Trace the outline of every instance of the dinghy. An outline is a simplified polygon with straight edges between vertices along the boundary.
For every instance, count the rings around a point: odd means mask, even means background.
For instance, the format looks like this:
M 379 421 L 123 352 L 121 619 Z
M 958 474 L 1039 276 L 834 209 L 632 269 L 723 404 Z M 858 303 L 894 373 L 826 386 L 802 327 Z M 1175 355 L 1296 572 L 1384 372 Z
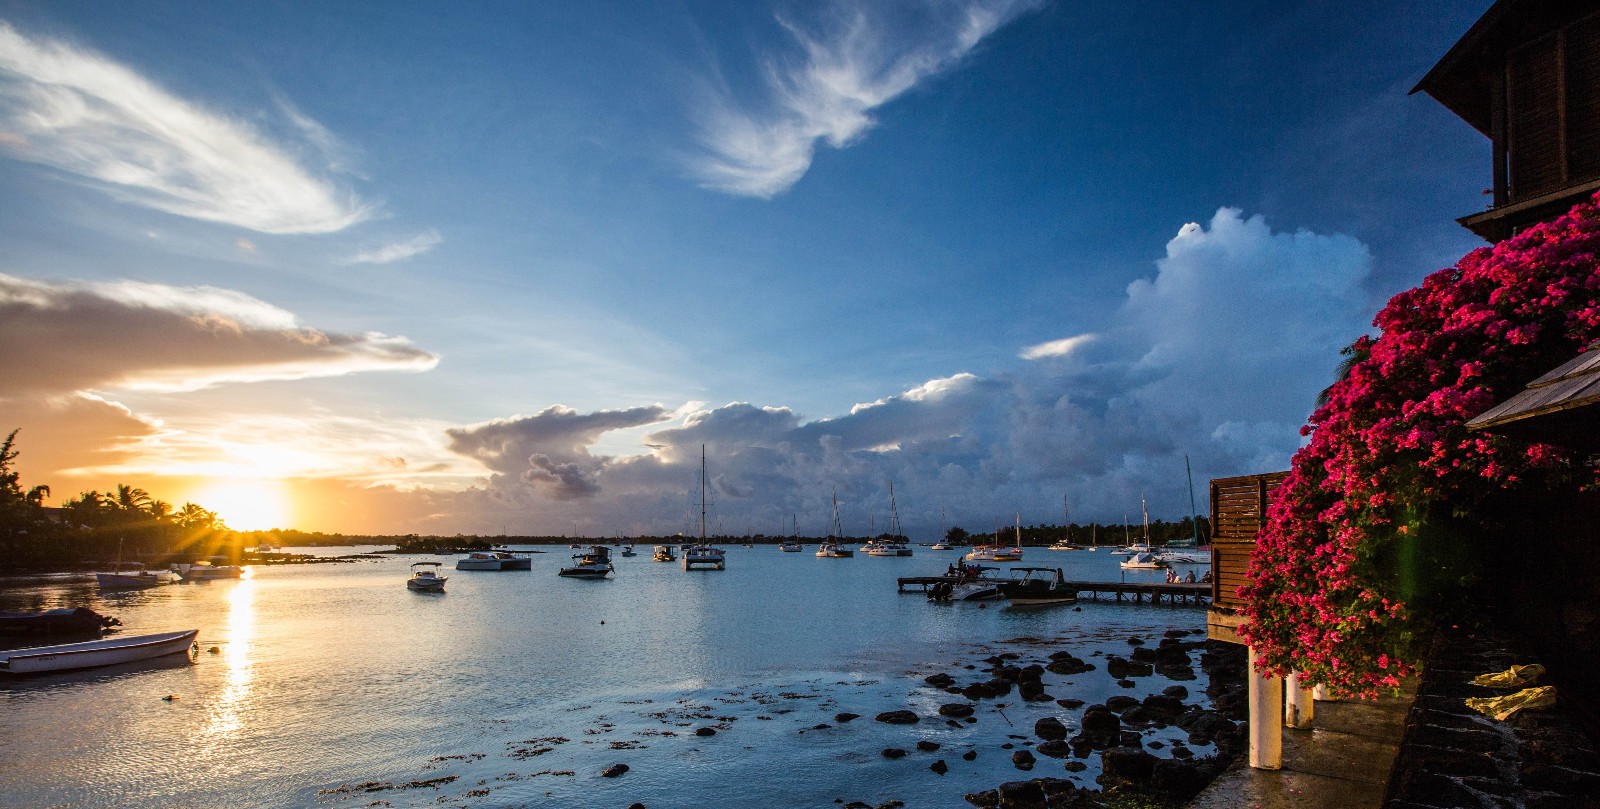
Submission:
M 13 650 L 0 652 L 0 673 L 29 674 L 105 666 L 138 661 L 187 651 L 194 643 L 199 629 L 191 630 Z

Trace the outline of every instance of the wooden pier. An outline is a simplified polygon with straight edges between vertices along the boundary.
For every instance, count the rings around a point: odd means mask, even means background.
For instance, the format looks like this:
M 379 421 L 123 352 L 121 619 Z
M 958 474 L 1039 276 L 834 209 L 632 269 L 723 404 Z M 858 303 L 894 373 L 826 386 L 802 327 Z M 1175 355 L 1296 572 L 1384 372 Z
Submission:
M 1160 604 L 1164 599 L 1169 605 L 1188 604 L 1205 606 L 1212 591 L 1211 583 L 1110 582 L 1068 581 L 1067 585 L 1077 590 L 1080 595 L 1088 594 L 1093 601 L 1103 593 L 1119 602 L 1126 598 L 1136 603 Z M 938 583 L 959 581 L 956 577 L 942 576 L 923 576 L 919 577 L 901 577 L 897 579 L 897 592 L 919 591 L 925 594 L 931 586 Z M 1001 578 L 980 577 L 963 580 L 988 582 L 998 584 L 1013 580 Z

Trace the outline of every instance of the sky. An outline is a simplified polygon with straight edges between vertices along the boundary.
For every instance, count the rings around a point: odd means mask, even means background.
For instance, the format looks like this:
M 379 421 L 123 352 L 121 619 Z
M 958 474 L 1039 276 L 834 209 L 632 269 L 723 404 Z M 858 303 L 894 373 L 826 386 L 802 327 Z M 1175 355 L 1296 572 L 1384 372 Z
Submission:
M 1189 514 L 1188 459 L 1203 515 L 1207 479 L 1286 469 L 1318 392 L 1386 299 L 1483 244 L 1452 220 L 1485 207 L 1488 141 L 1412 87 L 1490 3 L 1060 2 L 1022 0 L 592 3 L 0 2 L 0 429 L 17 433 L 24 486 L 48 484 L 55 502 L 122 482 L 217 510 L 233 528 L 289 527 L 344 533 L 620 534 L 694 532 L 703 444 L 713 533 L 825 533 L 835 492 L 848 533 L 886 526 L 892 482 L 900 520 L 914 539 L 929 541 L 943 526 L 1138 520 L 1142 499 L 1157 520 Z

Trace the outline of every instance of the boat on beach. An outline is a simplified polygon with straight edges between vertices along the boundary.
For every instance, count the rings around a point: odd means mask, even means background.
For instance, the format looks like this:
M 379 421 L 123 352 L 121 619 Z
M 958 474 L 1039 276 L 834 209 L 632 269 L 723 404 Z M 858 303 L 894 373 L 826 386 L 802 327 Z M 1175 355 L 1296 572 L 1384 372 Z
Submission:
M 412 574 L 406 583 L 408 589 L 420 592 L 443 592 L 447 577 L 438 575 L 443 563 L 435 562 L 418 562 L 411 565 Z
M 148 659 L 188 651 L 194 644 L 199 629 L 181 631 L 21 649 L 0 652 L 0 673 L 19 674 L 32 674 L 112 665 Z
M 558 572 L 558 576 L 576 578 L 604 578 L 612 573 L 614 569 L 610 557 L 610 549 L 603 545 L 594 545 L 582 553 L 573 555 L 574 565 L 560 568 Z
M 86 607 L 62 608 L 34 612 L 24 611 L 0 611 L 0 635 L 54 635 L 95 634 L 122 625 L 118 619 L 100 614 Z
M 998 585 L 999 593 L 1015 605 L 1046 605 L 1076 603 L 1077 590 L 1066 583 L 1061 568 L 1027 567 L 1010 568 L 1011 580 Z

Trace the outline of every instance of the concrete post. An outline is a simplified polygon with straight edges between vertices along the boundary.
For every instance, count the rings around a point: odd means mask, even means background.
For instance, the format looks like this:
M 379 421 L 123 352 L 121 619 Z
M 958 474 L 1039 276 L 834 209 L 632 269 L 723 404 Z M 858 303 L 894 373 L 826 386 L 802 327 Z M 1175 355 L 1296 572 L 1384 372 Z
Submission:
M 1305 728 L 1312 724 L 1314 713 L 1314 704 L 1311 691 L 1303 686 L 1298 672 L 1291 672 L 1285 681 L 1285 702 L 1284 723 L 1286 727 Z
M 1332 700 L 1326 685 L 1318 684 L 1313 688 L 1313 699 L 1317 701 L 1328 701 Z
M 1248 689 L 1250 737 L 1249 764 L 1252 768 L 1275 770 L 1282 768 L 1283 682 L 1278 678 L 1264 676 L 1255 668 L 1259 656 L 1252 646 L 1248 651 L 1249 671 Z

